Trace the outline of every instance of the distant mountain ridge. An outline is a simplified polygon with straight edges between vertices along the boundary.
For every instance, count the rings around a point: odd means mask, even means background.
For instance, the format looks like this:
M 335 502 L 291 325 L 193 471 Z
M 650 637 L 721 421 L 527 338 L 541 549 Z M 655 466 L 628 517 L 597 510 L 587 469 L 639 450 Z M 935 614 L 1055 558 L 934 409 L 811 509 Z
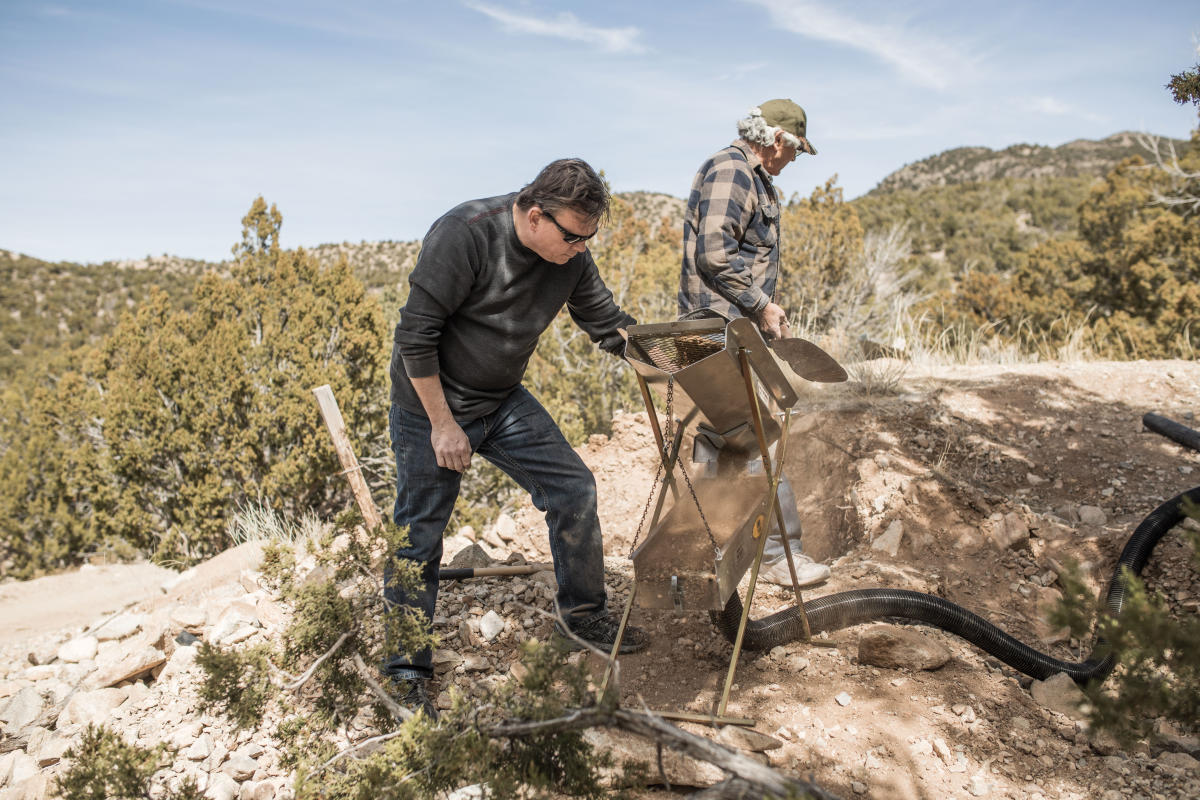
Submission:
M 1143 133 L 1121 132 L 1100 140 L 1077 140 L 1055 147 L 1019 143 L 997 151 L 983 146 L 954 148 L 902 167 L 884 178 L 870 193 L 851 201 L 868 230 L 906 224 L 915 257 L 924 258 L 929 274 L 947 269 L 943 261 L 953 265 L 972 264 L 977 268 L 1004 270 L 1011 266 L 1010 250 L 1025 250 L 1049 236 L 1072 235 L 1076 208 L 1092 179 L 1104 175 L 1126 157 L 1137 155 L 1152 161 Z M 93 264 L 51 262 L 0 248 L 0 298 L 7 313 L 0 320 L 0 337 L 9 346 L 0 356 L 0 386 L 17 367 L 63 348 L 98 341 L 116 322 L 122 312 L 136 307 L 155 288 L 164 290 L 176 301 L 185 303 L 199 277 L 207 271 L 227 272 L 229 261 L 210 262 L 165 254 Z M 399 308 L 407 291 L 406 279 L 420 250 L 420 240 L 327 243 L 305 249 L 322 264 L 330 265 L 345 257 L 357 277 L 391 309 Z M 676 237 L 681 228 L 686 201 L 658 191 L 617 192 L 616 197 L 630 205 L 634 217 L 646 222 L 653 237 L 663 225 Z M 1159 137 L 1159 142 L 1183 153 L 1189 142 Z M 1006 184 L 999 190 L 987 185 L 991 181 Z
M 1181 152 L 1188 142 L 1126 131 L 1098 140 L 1078 139 L 1056 147 L 1028 144 L 1016 144 L 1000 150 L 983 147 L 963 147 L 951 149 L 905 166 L 886 176 L 867 196 L 906 190 L 919 190 L 931 187 L 978 182 L 1004 178 L 1026 179 L 1044 177 L 1101 177 L 1126 158 L 1136 155 L 1150 160 L 1151 154 L 1142 141 L 1156 138 L 1165 143 L 1170 142 Z

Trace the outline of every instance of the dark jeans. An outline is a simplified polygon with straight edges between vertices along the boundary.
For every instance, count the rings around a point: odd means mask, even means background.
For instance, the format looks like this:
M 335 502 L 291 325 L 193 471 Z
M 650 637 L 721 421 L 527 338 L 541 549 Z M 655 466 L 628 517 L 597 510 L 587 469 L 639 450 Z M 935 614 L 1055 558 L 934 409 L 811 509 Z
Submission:
M 557 605 L 568 622 L 580 622 L 606 610 L 602 540 L 598 517 L 595 479 L 542 406 L 527 390 L 520 386 L 494 412 L 463 426 L 474 452 L 496 465 L 528 492 L 535 506 L 546 514 L 550 547 L 558 584 Z M 443 534 L 460 491 L 461 473 L 438 466 L 431 444 L 431 425 L 427 418 L 392 404 L 388 418 L 397 467 L 397 497 L 393 516 L 397 525 L 408 526 L 410 545 L 396 554 L 422 564 L 423 589 L 410 596 L 393 584 L 391 574 L 385 573 L 385 598 L 401 607 L 392 613 L 404 613 L 405 607 L 421 610 L 432 620 L 436 603 Z M 385 672 L 395 678 L 431 676 L 431 653 L 428 649 L 415 653 L 396 653 L 384 663 Z

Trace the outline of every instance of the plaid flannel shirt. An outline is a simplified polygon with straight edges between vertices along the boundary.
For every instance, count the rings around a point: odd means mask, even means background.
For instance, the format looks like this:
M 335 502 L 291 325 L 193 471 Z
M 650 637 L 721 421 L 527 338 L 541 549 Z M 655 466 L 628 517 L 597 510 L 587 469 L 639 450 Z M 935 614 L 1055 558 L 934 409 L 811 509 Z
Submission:
M 738 139 L 706 161 L 697 172 L 691 187 L 684 224 L 684 248 L 678 299 L 680 316 L 708 307 L 728 317 L 752 316 L 774 299 L 779 275 L 780 202 L 770 176 L 746 142 Z

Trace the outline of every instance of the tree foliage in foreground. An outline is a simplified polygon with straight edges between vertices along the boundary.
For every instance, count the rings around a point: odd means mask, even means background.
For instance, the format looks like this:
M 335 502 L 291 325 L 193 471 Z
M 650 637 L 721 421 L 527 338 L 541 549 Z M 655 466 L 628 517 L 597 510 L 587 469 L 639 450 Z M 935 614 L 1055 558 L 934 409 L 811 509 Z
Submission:
M 56 780 L 56 795 L 64 800 L 141 800 L 152 797 L 162 800 L 203 800 L 206 796 L 190 777 L 174 788 L 159 786 L 155 780 L 156 773 L 169 764 L 168 749 L 163 743 L 152 749 L 126 743 L 116 732 L 102 726 L 97 727 L 89 724 L 78 743 L 63 755 L 70 765 Z
M 1085 642 L 1090 632 L 1109 641 L 1117 666 L 1106 682 L 1086 687 L 1090 703 L 1089 714 L 1092 724 L 1125 740 L 1155 734 L 1157 721 L 1165 720 L 1185 734 L 1200 735 L 1200 620 L 1193 615 L 1174 614 L 1162 594 L 1148 587 L 1143 579 L 1123 567 L 1122 577 L 1126 590 L 1120 617 L 1112 617 L 1102 599 L 1094 596 L 1075 570 L 1064 575 L 1063 599 L 1051 617 L 1054 624 L 1068 626 L 1075 637 Z M 1179 529 L 1190 546 L 1192 567 L 1200 571 L 1200 533 Z M 1193 519 L 1200 520 L 1200 510 L 1194 507 L 1188 512 Z
M 360 527 L 319 543 L 312 572 L 297 571 L 297 552 L 281 542 L 269 547 L 262 570 L 295 615 L 276 643 L 233 651 L 203 646 L 197 659 L 206 674 L 201 696 L 205 709 L 222 713 L 243 728 L 253 726 L 267 714 L 284 718 L 276 734 L 285 747 L 284 764 L 295 772 L 297 799 L 426 798 L 470 783 L 483 783 L 492 797 L 550 797 L 556 792 L 591 798 L 613 796 L 600 777 L 611 761 L 593 751 L 576 730 L 505 740 L 487 734 L 488 727 L 507 718 L 535 721 L 551 719 L 590 701 L 586 668 L 568 664 L 563 651 L 529 642 L 524 649 L 526 672 L 477 703 L 458 696 L 437 726 L 421 715 L 400 723 L 371 684 L 378 681 L 377 665 L 394 649 L 414 651 L 434 644 L 422 618 L 387 607 L 379 580 L 385 558 L 405 541 L 404 531 L 389 525 L 369 535 Z M 366 707 L 374 709 L 379 749 L 352 750 L 340 736 Z M 420 579 L 411 562 L 391 559 L 400 581 L 412 587 Z

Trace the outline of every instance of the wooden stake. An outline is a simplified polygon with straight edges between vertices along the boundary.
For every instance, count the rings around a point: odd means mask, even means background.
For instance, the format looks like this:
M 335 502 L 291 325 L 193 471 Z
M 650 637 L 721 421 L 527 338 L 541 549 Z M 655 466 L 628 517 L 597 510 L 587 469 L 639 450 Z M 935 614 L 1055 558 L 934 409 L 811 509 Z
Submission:
M 323 418 L 328 429 L 344 472 L 348 480 L 368 530 L 373 530 L 383 525 L 379 511 L 375 505 L 347 434 L 344 420 L 329 385 L 323 385 L 313 389 Z

